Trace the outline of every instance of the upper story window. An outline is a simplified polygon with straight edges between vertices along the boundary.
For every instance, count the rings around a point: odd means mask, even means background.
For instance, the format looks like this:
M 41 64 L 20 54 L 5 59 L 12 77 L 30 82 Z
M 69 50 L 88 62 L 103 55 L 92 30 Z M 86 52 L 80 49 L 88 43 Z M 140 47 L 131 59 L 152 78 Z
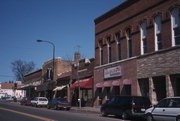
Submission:
M 130 29 L 129 27 L 126 31 L 127 37 L 127 49 L 128 53 L 127 51 L 128 55 L 126 56 L 131 57 L 132 57 L 132 34 Z
M 119 32 L 117 33 L 116 33 L 115 37 L 116 35 L 117 45 L 117 52 L 116 50 L 117 56 L 116 54 L 117 60 L 121 60 L 122 59 L 121 54 L 121 41 L 120 32 Z
M 144 22 L 140 25 L 141 27 L 141 44 L 140 42 L 141 46 L 141 54 L 147 53 L 147 36 L 146 23 Z
M 112 61 L 112 52 L 111 41 L 111 37 L 107 37 L 108 46 L 107 44 L 108 50 L 108 63 L 111 63 Z
M 53 80 L 53 72 L 52 68 L 48 68 L 46 74 L 46 80 L 50 81 Z
M 104 58 L 103 55 L 104 57 L 103 52 L 104 54 L 103 49 L 103 44 L 101 39 L 99 42 L 100 54 L 100 58 L 99 56 L 100 60 L 100 65 L 103 65 L 104 64 L 103 59 Z
M 161 22 L 161 17 L 160 16 L 156 16 L 154 19 L 154 23 L 155 35 L 155 51 L 162 49 L 162 40 L 161 35 L 162 31 Z
M 180 45 L 180 24 L 179 9 L 177 8 L 175 8 L 171 10 L 171 24 L 172 38 L 172 46 L 179 45 Z

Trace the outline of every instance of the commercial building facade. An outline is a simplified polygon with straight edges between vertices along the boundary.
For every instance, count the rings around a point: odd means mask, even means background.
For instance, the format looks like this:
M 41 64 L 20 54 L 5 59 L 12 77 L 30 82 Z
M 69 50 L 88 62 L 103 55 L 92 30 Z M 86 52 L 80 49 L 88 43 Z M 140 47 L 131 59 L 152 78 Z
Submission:
M 168 96 L 175 96 L 180 95 L 177 85 L 179 85 L 180 67 L 180 20 L 180 4 L 179 0 L 158 0 L 154 1 L 150 0 L 126 0 L 126 1 L 99 17 L 95 19 L 95 61 L 94 76 L 95 100 L 94 105 L 99 105 L 106 101 L 113 95 L 140 95 L 149 97 L 154 104 L 161 99 Z
M 78 60 L 74 63 L 72 67 L 71 82 L 70 91 L 71 89 L 71 101 L 73 106 L 77 106 L 79 105 L 79 101 L 81 101 L 81 106 L 92 106 L 93 104 L 93 93 L 94 95 L 93 87 L 94 83 L 93 82 L 94 62 L 94 58 L 88 59 L 89 58 L 84 58 L 79 60 Z M 78 99 L 79 99 L 81 100 L 78 101 Z
M 41 79 L 42 77 L 42 82 L 40 86 L 38 86 L 37 91 L 39 92 L 39 96 L 49 97 L 47 98 L 51 99 L 54 97 L 55 97 L 55 92 L 53 91 L 56 87 L 57 85 L 58 75 L 64 72 L 72 71 L 71 70 L 71 66 L 72 62 L 71 61 L 63 60 L 60 58 L 55 58 L 54 61 L 54 74 L 53 71 L 53 59 L 48 61 L 43 64 L 42 69 L 42 74 Z
M 4 97 L 6 97 L 8 100 L 7 96 L 8 97 L 12 99 L 12 97 L 17 97 L 15 98 L 20 99 L 25 96 L 25 91 L 23 90 L 17 89 L 22 85 L 21 81 L 16 81 L 15 83 L 11 83 L 7 82 L 0 83 L 0 99 Z
M 42 69 L 38 69 L 40 70 L 35 71 L 24 76 L 24 81 L 22 87 L 21 85 L 21 89 L 25 90 L 26 91 L 26 95 L 24 96 L 29 97 L 34 97 L 39 96 L 37 89 L 42 83 Z

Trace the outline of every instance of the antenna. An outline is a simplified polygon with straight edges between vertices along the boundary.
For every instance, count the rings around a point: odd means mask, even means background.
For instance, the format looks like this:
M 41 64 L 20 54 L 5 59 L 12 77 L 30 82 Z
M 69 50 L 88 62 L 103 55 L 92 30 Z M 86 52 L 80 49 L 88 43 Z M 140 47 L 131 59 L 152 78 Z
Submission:
M 81 51 L 80 50 L 81 46 L 79 45 L 76 46 L 77 52 Z

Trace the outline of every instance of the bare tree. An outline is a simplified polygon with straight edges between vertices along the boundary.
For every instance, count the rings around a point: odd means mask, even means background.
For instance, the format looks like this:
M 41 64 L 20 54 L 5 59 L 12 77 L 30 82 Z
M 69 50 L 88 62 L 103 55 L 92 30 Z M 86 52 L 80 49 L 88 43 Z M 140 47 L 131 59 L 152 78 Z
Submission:
M 11 63 L 12 67 L 12 71 L 14 74 L 16 78 L 16 80 L 20 81 L 24 81 L 24 76 L 33 71 L 35 67 L 34 61 L 33 63 L 32 61 L 28 62 L 20 60 L 17 60 Z

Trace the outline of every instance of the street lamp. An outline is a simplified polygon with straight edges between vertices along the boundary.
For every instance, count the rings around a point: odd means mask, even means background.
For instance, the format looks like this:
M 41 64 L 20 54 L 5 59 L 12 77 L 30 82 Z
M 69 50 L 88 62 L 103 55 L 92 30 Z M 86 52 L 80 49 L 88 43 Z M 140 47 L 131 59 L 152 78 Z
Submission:
M 81 95 L 80 90 L 80 86 L 79 75 L 79 71 L 78 73 L 79 69 L 79 61 L 78 59 L 77 68 L 77 75 L 78 87 L 78 95 L 79 107 L 81 110 L 81 98 L 80 93 Z
M 54 74 L 55 66 L 54 68 L 55 64 L 55 47 L 54 43 L 50 42 L 52 41 L 40 40 L 35 40 L 38 42 L 45 42 L 51 44 L 53 47 L 53 73 L 52 80 L 54 80 Z

